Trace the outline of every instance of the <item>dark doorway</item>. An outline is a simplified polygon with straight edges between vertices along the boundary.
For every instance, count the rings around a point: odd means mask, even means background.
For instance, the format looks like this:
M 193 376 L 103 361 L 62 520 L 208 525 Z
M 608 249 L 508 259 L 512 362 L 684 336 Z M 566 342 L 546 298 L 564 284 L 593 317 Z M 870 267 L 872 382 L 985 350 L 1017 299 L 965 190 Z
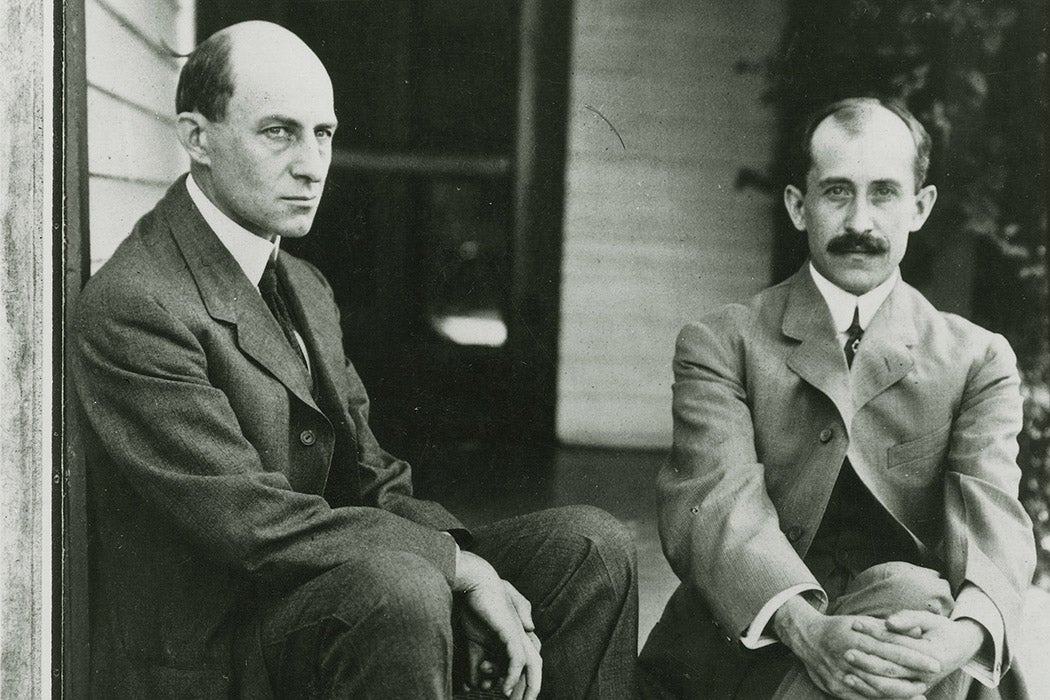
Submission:
M 372 427 L 387 450 L 411 460 L 425 481 L 428 465 L 468 453 L 487 461 L 492 450 L 516 444 L 553 444 L 565 131 L 571 4 L 549 0 L 375 0 L 250 3 L 203 0 L 198 5 L 198 31 L 201 38 L 228 24 L 250 18 L 275 20 L 296 32 L 318 53 L 332 75 L 340 126 L 326 193 L 311 236 L 282 246 L 318 265 L 332 285 L 342 311 L 345 347 L 372 395 Z

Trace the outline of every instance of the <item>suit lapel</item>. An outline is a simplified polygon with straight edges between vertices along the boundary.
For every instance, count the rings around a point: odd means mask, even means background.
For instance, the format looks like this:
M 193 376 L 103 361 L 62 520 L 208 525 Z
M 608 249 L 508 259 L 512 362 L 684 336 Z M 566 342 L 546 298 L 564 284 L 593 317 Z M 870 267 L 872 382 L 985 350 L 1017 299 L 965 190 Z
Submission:
M 851 371 L 846 364 L 844 354 L 838 343 L 827 306 L 812 280 L 807 268 L 803 267 L 792 279 L 782 327 L 784 334 L 801 342 L 790 355 L 787 365 L 801 378 L 823 392 L 834 403 L 848 428 L 854 415 L 875 397 L 906 376 L 914 364 L 911 348 L 916 341 L 913 309 L 908 297 L 908 286 L 900 280 L 873 318 L 863 337 Z
M 854 413 L 854 403 L 851 399 L 850 380 L 844 354 L 838 345 L 831 317 L 826 304 L 812 280 L 808 270 L 805 266 L 792 278 L 781 329 L 785 335 L 801 342 L 790 354 L 786 364 L 802 379 L 824 393 L 835 405 L 848 429 L 851 424 Z
M 330 343 L 323 342 L 318 332 L 329 325 L 325 320 L 318 317 L 318 311 L 322 308 L 321 304 L 305 303 L 303 298 L 305 286 L 286 263 L 283 255 L 278 256 L 277 273 L 283 285 L 291 312 L 298 322 L 300 332 L 307 347 L 314 379 L 317 384 L 318 401 L 323 404 L 322 411 L 330 420 L 342 423 L 350 430 L 351 434 L 356 435 L 356 427 L 352 421 L 344 421 L 341 400 L 333 378 L 335 372 L 343 371 L 343 367 L 332 367 L 329 361 L 334 357 L 329 349 Z M 338 361 L 346 361 L 342 354 L 341 339 L 335 341 L 339 350 Z
M 907 288 L 903 281 L 899 280 L 891 293 L 877 311 L 863 337 L 852 368 L 854 410 L 859 411 L 876 396 L 900 380 L 910 371 L 914 364 L 911 346 L 916 342 L 916 334 L 911 306 L 907 298 Z
M 316 409 L 305 372 L 300 361 L 256 289 L 247 278 L 235 260 L 211 230 L 193 204 L 185 187 L 185 178 L 180 178 L 165 196 L 165 211 L 174 237 L 196 282 L 205 307 L 213 318 L 236 326 L 236 339 L 240 349 L 268 371 L 302 401 Z

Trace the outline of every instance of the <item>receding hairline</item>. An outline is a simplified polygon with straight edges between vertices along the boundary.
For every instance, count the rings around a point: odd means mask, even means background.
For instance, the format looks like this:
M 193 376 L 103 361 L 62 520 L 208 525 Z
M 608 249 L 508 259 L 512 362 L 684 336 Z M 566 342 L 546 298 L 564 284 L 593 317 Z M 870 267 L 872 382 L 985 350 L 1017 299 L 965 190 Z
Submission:
M 834 124 L 851 136 L 857 136 L 863 133 L 864 127 L 875 119 L 878 114 L 886 114 L 891 116 L 905 128 L 914 144 L 915 140 L 909 124 L 901 115 L 885 106 L 880 102 L 871 98 L 871 100 L 847 105 L 829 114 L 814 126 L 813 135 L 825 124 Z
M 249 21 L 228 26 L 215 32 L 197 46 L 180 72 L 176 95 L 176 111 L 181 112 L 196 109 L 210 119 L 220 121 L 225 119 L 227 106 L 245 75 L 263 76 L 279 67 L 291 64 L 304 73 L 314 71 L 331 85 L 330 76 L 320 59 L 308 45 L 294 33 L 279 25 L 262 21 Z
M 851 136 L 859 135 L 867 123 L 880 111 L 891 114 L 902 123 L 909 135 L 913 148 L 913 173 L 916 191 L 924 185 L 928 174 L 932 144 L 929 134 L 920 122 L 901 104 L 893 100 L 886 100 L 875 97 L 849 97 L 825 105 L 812 113 L 803 123 L 804 128 L 796 140 L 794 161 L 803 166 L 796 171 L 793 180 L 804 192 L 813 161 L 812 142 L 818 129 L 830 121 Z
M 312 64 L 327 76 L 327 71 L 318 56 L 298 35 L 279 25 L 261 21 L 250 21 L 232 25 L 221 30 L 214 35 L 224 34 L 229 44 L 229 51 L 227 57 L 229 68 L 235 76 L 238 72 L 238 68 L 243 69 L 251 65 L 248 61 L 285 63 L 290 56 L 303 59 L 305 63 Z
M 251 20 L 227 26 L 215 32 L 206 41 L 218 38 L 226 38 L 233 42 L 244 41 L 250 39 L 254 41 L 263 40 L 288 41 L 299 46 L 312 53 L 308 46 L 300 37 L 290 30 L 280 25 L 270 22 L 259 20 Z

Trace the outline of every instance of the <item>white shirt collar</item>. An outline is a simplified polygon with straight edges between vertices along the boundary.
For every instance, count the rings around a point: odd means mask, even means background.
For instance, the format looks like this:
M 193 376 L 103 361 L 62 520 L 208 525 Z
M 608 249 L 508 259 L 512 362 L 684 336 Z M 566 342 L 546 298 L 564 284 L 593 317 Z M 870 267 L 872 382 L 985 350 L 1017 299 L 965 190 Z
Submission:
M 859 311 L 859 322 L 862 329 L 867 329 L 872 318 L 891 292 L 900 277 L 899 269 L 895 269 L 888 279 L 871 290 L 860 296 L 854 295 L 840 288 L 820 274 L 810 261 L 809 271 L 814 282 L 829 308 L 837 335 L 845 333 L 851 325 L 855 308 Z
M 216 207 L 200 188 L 192 176 L 188 175 L 185 182 L 190 197 L 211 229 L 234 258 L 248 279 L 257 287 L 267 264 L 271 256 L 275 258 L 279 249 L 280 237 L 276 237 L 273 243 L 252 233 L 234 221 Z

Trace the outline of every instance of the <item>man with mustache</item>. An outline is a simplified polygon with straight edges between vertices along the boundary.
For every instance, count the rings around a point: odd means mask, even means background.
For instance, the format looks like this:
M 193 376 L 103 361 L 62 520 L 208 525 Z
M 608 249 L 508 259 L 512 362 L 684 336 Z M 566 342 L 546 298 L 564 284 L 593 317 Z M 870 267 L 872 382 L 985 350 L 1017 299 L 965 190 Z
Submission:
M 451 694 L 454 634 L 472 685 L 530 700 L 542 690 L 551 698 L 623 698 L 631 695 L 637 640 L 637 588 L 630 534 L 612 516 L 591 507 L 556 508 L 468 530 L 442 506 L 413 497 L 409 466 L 381 449 L 368 426 L 368 397 L 343 348 L 338 311 L 328 284 L 314 267 L 280 249 L 281 238 L 308 235 L 328 172 L 337 123 L 331 81 L 321 61 L 296 35 L 272 23 L 247 22 L 226 28 L 198 45 L 181 71 L 176 98 L 177 134 L 192 163 L 87 285 L 78 300 L 73 336 L 73 378 L 83 411 L 91 528 L 91 688 L 82 691 L 96 698 L 448 698 Z
M 793 277 L 741 305 L 730 305 L 682 329 L 674 361 L 673 456 L 658 478 L 661 533 L 668 558 L 682 581 L 642 652 L 642 662 L 660 692 L 690 698 L 903 698 L 1024 697 L 1025 690 L 1011 659 L 1021 624 L 1021 606 L 1035 562 L 1032 526 L 1018 499 L 1017 434 L 1022 424 L 1015 357 L 1005 340 L 958 317 L 939 312 L 900 278 L 898 268 L 909 238 L 930 215 L 938 192 L 925 182 L 931 142 L 922 125 L 903 108 L 874 98 L 851 98 L 828 106 L 811 117 L 797 153 L 798 171 L 783 197 L 793 225 L 807 236 L 810 259 Z

